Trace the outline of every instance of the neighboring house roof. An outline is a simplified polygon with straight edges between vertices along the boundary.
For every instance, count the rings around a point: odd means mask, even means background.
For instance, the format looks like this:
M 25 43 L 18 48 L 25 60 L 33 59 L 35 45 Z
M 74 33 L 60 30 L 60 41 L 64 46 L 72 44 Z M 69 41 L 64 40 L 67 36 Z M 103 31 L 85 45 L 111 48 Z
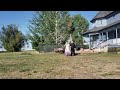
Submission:
M 96 15 L 90 22 L 92 22 L 97 19 L 99 19 L 105 17 L 110 14 L 114 12 L 115 11 L 99 11 Z
M 120 23 L 120 20 L 117 21 L 112 23 L 106 26 L 96 27 L 95 27 L 92 29 L 83 33 L 83 35 L 90 33 L 97 32 L 98 32 L 102 30 L 112 26 Z

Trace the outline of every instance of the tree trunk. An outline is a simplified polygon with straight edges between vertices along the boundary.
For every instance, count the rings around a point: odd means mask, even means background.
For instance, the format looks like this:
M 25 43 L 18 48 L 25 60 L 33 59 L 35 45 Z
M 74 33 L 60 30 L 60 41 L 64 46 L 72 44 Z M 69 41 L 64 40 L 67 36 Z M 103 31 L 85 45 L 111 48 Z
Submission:
M 58 25 L 57 22 L 58 24 L 57 19 L 57 10 L 56 12 L 56 20 L 55 25 L 56 37 L 56 46 L 58 43 L 57 35 L 58 36 L 57 32 L 58 30 L 57 31 L 58 27 L 57 29 Z
M 72 42 L 72 37 L 70 33 L 70 42 Z

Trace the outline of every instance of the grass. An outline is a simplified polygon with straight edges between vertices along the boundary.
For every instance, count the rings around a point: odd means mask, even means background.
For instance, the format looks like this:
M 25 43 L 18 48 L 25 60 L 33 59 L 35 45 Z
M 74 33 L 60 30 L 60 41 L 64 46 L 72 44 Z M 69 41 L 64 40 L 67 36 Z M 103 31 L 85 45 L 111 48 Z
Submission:
M 19 55 L 31 55 L 33 54 L 26 52 L 24 52 Z
M 90 54 L 79 54 L 75 56 L 64 56 L 63 54 L 53 53 L 55 52 L 43 53 L 38 53 L 31 51 L 27 52 L 11 52 L 13 53 L 8 52 L 4 52 L 0 53 L 0 78 L 3 79 L 43 79 L 97 79 L 102 78 L 100 79 L 111 78 L 119 78 L 120 80 L 120 54 L 103 53 L 95 54 L 96 53 Z
M 107 77 L 105 76 L 116 75 L 120 75 L 120 71 L 109 71 L 111 72 L 103 73 L 102 76 Z

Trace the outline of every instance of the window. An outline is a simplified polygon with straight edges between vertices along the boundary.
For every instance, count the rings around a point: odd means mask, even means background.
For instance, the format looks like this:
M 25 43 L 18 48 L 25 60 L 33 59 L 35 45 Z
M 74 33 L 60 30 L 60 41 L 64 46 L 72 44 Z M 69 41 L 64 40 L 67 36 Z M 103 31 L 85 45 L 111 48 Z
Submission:
M 116 38 L 116 32 L 113 33 L 113 38 Z
M 102 40 L 105 41 L 107 40 L 106 32 L 103 32 L 103 35 Z
M 120 38 L 120 28 L 118 28 L 118 38 Z
M 113 30 L 108 33 L 109 39 L 113 39 L 116 38 L 116 32 L 117 31 Z
M 102 21 L 101 19 L 101 23 L 102 25 Z

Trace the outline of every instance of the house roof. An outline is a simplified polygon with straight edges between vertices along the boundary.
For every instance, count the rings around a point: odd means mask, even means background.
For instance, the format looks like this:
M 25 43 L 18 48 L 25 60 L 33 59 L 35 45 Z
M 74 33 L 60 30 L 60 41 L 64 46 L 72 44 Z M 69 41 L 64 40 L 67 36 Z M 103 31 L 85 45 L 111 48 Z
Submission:
M 103 26 L 101 27 L 94 27 L 94 28 L 83 33 L 83 35 L 95 32 L 97 32 L 103 29 L 105 27 Z
M 91 33 L 98 32 L 102 30 L 112 26 L 120 23 L 120 20 L 117 21 L 112 23 L 106 26 L 96 27 L 95 27 L 92 29 L 83 33 L 83 35 Z
M 99 19 L 105 17 L 110 14 L 114 12 L 115 11 L 99 11 L 96 15 L 90 22 L 92 22 L 97 19 Z

